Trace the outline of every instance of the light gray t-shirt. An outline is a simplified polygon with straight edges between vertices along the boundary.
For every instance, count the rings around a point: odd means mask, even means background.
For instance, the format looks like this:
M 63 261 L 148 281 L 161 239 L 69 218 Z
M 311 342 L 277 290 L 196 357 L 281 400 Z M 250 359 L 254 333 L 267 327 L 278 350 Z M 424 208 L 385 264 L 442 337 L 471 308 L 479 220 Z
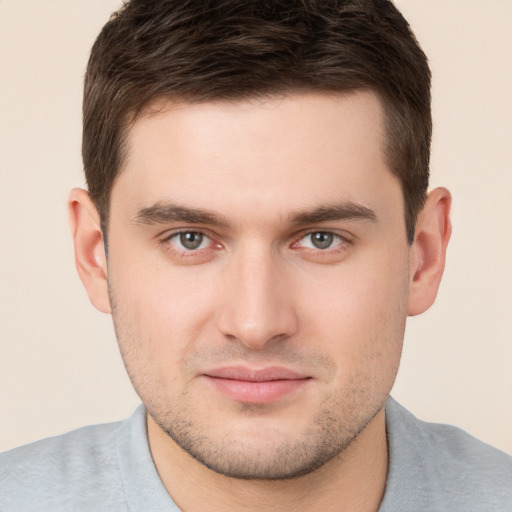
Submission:
M 47 439 L 0 454 L 0 512 L 63 512 L 82 511 L 93 512 L 180 511 L 164 487 L 156 471 L 148 445 L 144 407 L 140 406 L 131 417 L 123 422 L 85 427 L 63 435 Z M 389 469 L 385 494 L 379 512 L 512 512 L 512 458 L 454 427 L 421 422 L 390 397 L 386 407 L 387 432 L 389 444 Z

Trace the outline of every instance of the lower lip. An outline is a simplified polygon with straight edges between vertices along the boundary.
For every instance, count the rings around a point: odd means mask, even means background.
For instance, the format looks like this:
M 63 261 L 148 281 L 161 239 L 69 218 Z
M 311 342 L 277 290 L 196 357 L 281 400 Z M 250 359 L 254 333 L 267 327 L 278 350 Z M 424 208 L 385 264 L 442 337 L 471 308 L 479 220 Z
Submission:
M 262 404 L 273 402 L 293 393 L 305 385 L 311 379 L 289 379 L 265 381 L 246 381 L 206 376 L 215 388 L 227 397 L 236 401 L 247 403 Z

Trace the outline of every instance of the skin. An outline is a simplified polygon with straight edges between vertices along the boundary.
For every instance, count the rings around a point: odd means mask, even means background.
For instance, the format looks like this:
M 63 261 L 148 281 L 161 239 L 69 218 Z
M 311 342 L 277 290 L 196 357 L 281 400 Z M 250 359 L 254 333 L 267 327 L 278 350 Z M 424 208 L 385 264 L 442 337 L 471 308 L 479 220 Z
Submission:
M 85 191 L 74 190 L 69 200 L 78 271 L 95 307 L 112 315 L 122 356 L 133 384 L 148 411 L 148 435 L 155 464 L 166 487 L 182 510 L 377 510 L 385 489 L 387 462 L 384 406 L 398 369 L 407 314 L 423 313 L 434 301 L 444 266 L 444 255 L 450 232 L 450 194 L 444 189 L 433 190 L 418 220 L 414 244 L 407 244 L 401 186 L 385 162 L 382 108 L 377 96 L 367 91 L 346 95 L 312 93 L 234 103 L 178 104 L 158 102 L 130 129 L 127 159 L 112 189 L 108 265 L 98 215 Z M 217 374 L 227 367 L 240 369 L 245 376 L 267 371 L 294 372 L 291 387 L 284 394 L 257 382 L 249 393 Z

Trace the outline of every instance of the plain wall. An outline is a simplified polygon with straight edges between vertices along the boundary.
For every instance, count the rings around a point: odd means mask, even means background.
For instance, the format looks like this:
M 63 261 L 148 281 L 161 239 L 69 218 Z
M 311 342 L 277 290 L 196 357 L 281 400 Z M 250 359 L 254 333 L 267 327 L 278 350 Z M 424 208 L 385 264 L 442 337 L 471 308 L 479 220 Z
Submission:
M 126 418 L 138 402 L 119 357 L 110 318 L 92 309 L 75 271 L 72 246 L 67 224 L 66 201 L 70 187 L 84 185 L 80 157 L 82 80 L 90 46 L 119 0 L 0 0 L 0 450 L 87 424 Z M 512 172 L 512 1 L 506 0 L 399 0 L 399 5 L 430 59 L 433 72 L 433 108 L 435 124 L 432 159 L 432 186 L 446 185 L 454 194 L 453 231 L 444 280 L 435 305 L 429 312 L 408 322 L 403 360 L 393 395 L 422 419 L 456 424 L 478 437 L 512 454 Z

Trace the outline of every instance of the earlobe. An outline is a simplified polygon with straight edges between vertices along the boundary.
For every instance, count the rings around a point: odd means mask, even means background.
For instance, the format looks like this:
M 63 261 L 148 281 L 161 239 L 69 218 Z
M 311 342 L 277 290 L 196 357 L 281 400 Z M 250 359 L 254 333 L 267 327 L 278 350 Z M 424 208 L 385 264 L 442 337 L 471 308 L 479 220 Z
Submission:
M 421 314 L 432 305 L 436 297 L 441 279 L 444 270 L 447 246 L 451 235 L 450 209 L 451 205 L 451 194 L 446 188 L 437 188 L 430 193 L 421 212 L 417 218 L 415 238 L 410 250 L 410 266 L 408 312 L 410 316 Z
M 70 194 L 68 202 L 69 219 L 73 239 L 75 254 L 75 261 L 78 273 L 92 304 L 100 311 L 106 313 L 111 313 L 111 309 L 108 291 L 107 270 L 107 261 L 105 253 L 103 236 L 99 214 L 85 189 L 73 189 Z

